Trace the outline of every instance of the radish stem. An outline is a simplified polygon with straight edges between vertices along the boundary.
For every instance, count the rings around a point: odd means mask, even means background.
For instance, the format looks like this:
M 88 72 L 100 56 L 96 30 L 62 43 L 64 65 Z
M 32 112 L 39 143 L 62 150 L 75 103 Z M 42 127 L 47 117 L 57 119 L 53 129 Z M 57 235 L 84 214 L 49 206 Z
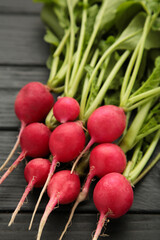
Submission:
M 95 143 L 94 139 L 91 139 L 87 145 L 79 155 L 73 164 L 71 171 L 72 174 L 76 166 L 80 159 L 87 150 Z
M 136 116 L 131 125 L 126 134 L 122 140 L 122 143 L 121 141 L 120 146 L 124 152 L 128 152 L 126 151 L 130 150 L 134 143 L 140 129 L 144 121 L 145 120 L 152 103 L 153 102 L 147 102 L 146 104 L 142 106 Z
M 136 166 L 130 173 L 128 178 L 132 183 L 135 180 L 143 169 L 145 165 L 146 165 L 150 158 L 153 152 L 154 151 L 157 144 L 159 140 L 160 136 L 160 129 L 156 134 L 149 147 L 141 160 Z
M 153 167 L 160 159 L 160 152 L 149 165 L 133 182 L 132 182 L 134 186 L 136 184 L 149 172 Z

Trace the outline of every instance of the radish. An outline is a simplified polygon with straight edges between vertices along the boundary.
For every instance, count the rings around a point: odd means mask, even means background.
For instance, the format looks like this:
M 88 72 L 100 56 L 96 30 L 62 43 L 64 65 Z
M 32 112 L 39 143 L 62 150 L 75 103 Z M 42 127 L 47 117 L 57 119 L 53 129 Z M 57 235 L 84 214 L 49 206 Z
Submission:
M 133 191 L 130 183 L 122 174 L 118 173 L 109 173 L 100 179 L 98 183 L 96 185 L 94 189 L 93 196 L 93 200 L 95 205 L 97 209 L 100 213 L 100 216 L 96 231 L 92 240 L 97 240 L 99 236 L 104 225 L 106 219 L 109 218 L 118 218 L 125 214 L 130 208 L 132 206 L 133 200 Z
M 75 121 L 78 116 L 80 112 L 80 108 L 79 104 L 74 98 L 70 97 L 59 97 L 57 102 L 55 104 L 53 108 L 53 113 L 58 122 L 64 123 L 68 121 Z
M 91 138 L 89 142 L 85 148 L 78 157 L 74 163 L 71 171 L 74 171 L 74 169 L 79 160 L 82 156 L 95 142 L 98 143 L 109 143 L 114 141 L 119 138 L 122 134 L 125 128 L 126 124 L 126 116 L 122 108 L 112 105 L 106 105 L 98 108 L 91 114 L 88 120 L 87 124 L 87 128 Z
M 37 238 L 37 240 L 40 240 L 43 229 L 49 215 L 57 204 L 67 204 L 73 202 L 77 197 L 80 191 L 80 180 L 77 174 L 74 173 L 70 174 L 72 173 L 68 170 L 64 170 L 56 173 L 55 173 L 50 182 L 47 189 L 47 192 L 50 199 L 45 209 L 45 211 L 41 219 L 41 221 L 39 227 Z
M 33 187 L 38 188 L 42 187 L 44 184 L 47 178 L 49 171 L 50 167 L 50 163 L 51 164 L 49 160 L 41 158 L 36 158 L 32 160 L 31 160 L 26 166 L 24 170 L 24 176 L 28 184 L 23 195 L 16 208 L 12 216 L 8 226 L 9 226 L 13 223 L 16 216 L 24 202 L 24 201 L 29 193 L 33 188 Z
M 20 142 L 20 137 L 26 125 L 35 122 L 42 122 L 45 118 L 48 113 L 53 106 L 54 102 L 54 99 L 52 95 L 49 91 L 48 87 L 39 82 L 31 82 L 24 86 L 19 92 L 16 98 L 15 103 L 15 112 L 18 118 L 21 122 L 21 126 L 17 140 L 15 144 L 8 157 L 1 167 L 0 170 L 2 170 L 10 160 L 18 146 Z
M 83 125 L 79 122 L 68 122 L 60 125 L 53 131 L 50 138 L 49 145 L 51 153 L 53 156 L 53 158 L 50 170 L 45 184 L 42 190 L 34 210 L 29 228 L 30 230 L 32 225 L 32 224 L 35 214 L 40 202 L 43 195 L 52 176 L 55 170 L 57 162 L 61 162 L 63 163 L 71 161 L 78 156 L 83 149 L 85 145 L 85 135 L 82 126 Z
M 21 153 L 14 163 L 12 164 L 1 178 L 0 181 L 0 185 L 6 178 L 17 166 L 26 156 L 29 156 L 35 158 L 40 157 L 44 157 L 48 156 L 50 152 L 49 149 L 49 140 L 51 133 L 51 131 L 42 123 L 32 123 L 27 126 L 26 126 L 21 135 L 20 139 L 20 143 L 22 151 Z
M 90 170 L 86 181 L 71 211 L 71 213 L 64 230 L 61 235 L 59 239 L 60 240 L 62 239 L 73 217 L 75 211 L 80 202 L 84 201 L 88 195 L 89 189 L 92 179 L 96 176 L 100 178 L 109 173 L 114 172 L 122 173 L 124 170 L 126 166 L 126 157 L 124 153 L 120 147 L 115 144 L 109 143 L 103 143 L 101 144 L 96 146 L 91 152 L 89 162 Z

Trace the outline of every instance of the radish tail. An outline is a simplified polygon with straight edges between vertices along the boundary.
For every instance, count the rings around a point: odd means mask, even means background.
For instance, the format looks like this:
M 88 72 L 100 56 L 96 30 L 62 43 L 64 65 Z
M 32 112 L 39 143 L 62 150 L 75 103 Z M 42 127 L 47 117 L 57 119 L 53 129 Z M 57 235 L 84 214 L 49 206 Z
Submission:
M 34 207 L 34 212 L 33 212 L 29 227 L 29 230 L 31 230 L 31 229 L 35 215 L 39 205 L 44 193 L 45 192 L 47 187 L 54 172 L 56 167 L 57 161 L 56 157 L 54 158 L 53 159 L 50 169 L 47 179 L 44 186 L 43 187 L 37 202 L 35 208 Z
M 108 216 L 103 213 L 103 212 L 99 214 L 101 215 L 100 216 L 99 221 L 97 226 L 96 231 L 92 239 L 93 240 L 97 240 L 99 236 L 104 225 L 105 221 L 107 217 Z
M 41 219 L 39 227 L 37 236 L 37 240 L 40 240 L 42 233 L 44 227 L 46 222 L 49 215 L 52 211 L 58 202 L 58 201 L 57 197 L 56 199 L 51 198 L 48 203 L 46 207 L 45 211 Z
M 61 235 L 59 239 L 60 240 L 62 239 L 68 228 L 70 223 L 71 223 L 74 213 L 76 209 L 80 202 L 84 201 L 86 197 L 83 193 L 84 192 L 81 192 L 78 197 L 72 208 L 69 218 Z
M 26 125 L 23 121 L 21 124 L 21 127 L 18 135 L 17 140 L 15 143 L 15 144 L 7 158 L 0 168 L 0 170 L 1 172 L 10 160 L 15 152 L 20 142 L 20 138 L 23 131 Z
M 12 215 L 11 219 L 8 225 L 9 226 L 11 226 L 15 219 L 15 218 L 23 204 L 26 198 L 29 193 L 33 188 L 36 181 L 36 180 L 34 177 L 32 180 L 27 186 L 23 195 L 22 196 L 22 197 L 17 206 L 15 210 Z
M 59 240 L 63 240 L 62 239 L 68 228 L 70 223 L 71 223 L 72 219 L 74 215 L 74 213 L 76 209 L 80 202 L 84 201 L 86 198 L 88 194 L 91 181 L 95 174 L 93 170 L 91 169 L 88 175 L 86 182 L 83 187 L 81 192 L 79 194 L 72 208 L 69 218 L 61 235 L 59 239 Z
M 73 164 L 71 171 L 72 174 L 76 166 L 80 159 L 83 155 L 95 142 L 93 138 L 91 138 L 91 139 L 87 145 L 79 155 Z
M 19 156 L 15 161 L 8 169 L 3 175 L 0 180 L 0 185 L 9 175 L 17 166 L 25 157 L 26 156 L 26 152 L 24 151 L 23 150 Z

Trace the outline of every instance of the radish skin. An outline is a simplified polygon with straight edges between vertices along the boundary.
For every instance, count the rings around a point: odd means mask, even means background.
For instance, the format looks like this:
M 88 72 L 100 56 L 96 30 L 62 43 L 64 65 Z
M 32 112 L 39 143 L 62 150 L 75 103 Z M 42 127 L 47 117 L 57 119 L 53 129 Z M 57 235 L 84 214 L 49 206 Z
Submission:
M 42 122 L 45 118 L 48 113 L 53 106 L 54 102 L 54 99 L 52 95 L 49 91 L 48 87 L 39 82 L 32 82 L 27 84 L 19 91 L 19 92 L 16 97 L 14 108 L 15 109 L 15 113 L 18 118 L 21 122 L 21 127 L 18 135 L 17 140 L 10 153 L 5 161 L 0 168 L 0 171 L 3 170 L 12 157 L 18 146 L 20 142 L 20 138 L 23 131 L 26 125 L 27 125 L 34 122 Z
M 8 225 L 9 227 L 14 221 L 16 216 L 23 204 L 26 198 L 29 193 L 33 188 L 34 187 L 38 188 L 43 186 L 47 178 L 50 167 L 50 163 L 51 164 L 49 160 L 41 158 L 37 158 L 32 160 L 26 165 L 24 172 L 24 174 L 25 178 L 28 183 L 28 184 L 23 195 L 18 204 L 14 212 Z
M 109 173 L 114 172 L 123 173 L 124 170 L 126 166 L 126 157 L 124 153 L 120 147 L 115 144 L 109 143 L 103 143 L 98 145 L 92 150 L 90 155 L 89 162 L 90 169 L 88 174 L 87 179 L 82 189 L 82 190 L 78 196 L 71 211 L 71 213 L 64 229 L 59 239 L 60 240 L 62 239 L 73 217 L 75 211 L 80 202 L 84 201 L 87 197 L 92 179 L 96 176 L 100 178 Z
M 112 105 L 106 105 L 98 108 L 91 114 L 88 120 L 87 124 L 87 128 L 91 138 L 89 142 L 85 148 L 78 157 L 74 163 L 71 171 L 74 171 L 75 167 L 82 156 L 94 143 L 110 143 L 114 141 L 119 138 L 122 134 L 126 126 L 126 116 L 123 109 L 119 107 Z
M 100 213 L 100 216 L 96 231 L 92 240 L 97 240 L 99 236 L 104 225 L 106 219 L 109 218 L 118 218 L 125 214 L 130 208 L 132 206 L 133 200 L 133 190 L 130 183 L 122 174 L 118 173 L 109 173 L 100 179 L 98 183 L 96 185 L 94 189 L 93 196 L 93 200 L 95 205 L 97 209 Z
M 22 151 L 18 158 L 15 161 L 8 169 L 3 175 L 0 180 L 0 185 L 18 165 L 26 156 L 29 156 L 34 158 L 39 157 L 44 157 L 48 156 L 50 152 L 49 147 L 49 140 L 51 133 L 51 132 L 44 124 L 40 123 L 32 123 L 27 126 L 26 126 L 21 135 L 20 139 L 20 143 Z
M 80 111 L 80 107 L 79 104 L 74 98 L 70 97 L 59 97 L 57 102 L 54 105 L 53 109 L 53 113 L 58 122 L 64 123 L 69 121 L 73 121 L 77 119 L 79 115 Z
M 62 170 L 64 171 L 60 171 L 54 174 L 48 186 L 47 191 L 48 195 L 50 199 L 46 207 L 40 223 L 37 238 L 37 240 L 40 240 L 43 229 L 49 215 L 57 204 L 66 204 L 70 203 L 74 201 L 78 195 L 80 190 L 80 180 L 77 174 L 74 173 L 70 174 L 72 173 L 68 170 Z
M 35 122 L 42 122 L 45 118 L 46 116 L 53 106 L 54 102 L 54 99 L 52 95 L 49 91 L 49 88 L 43 84 L 39 82 L 32 82 L 27 84 L 19 91 L 19 92 L 16 98 L 15 103 L 15 112 L 17 116 L 20 121 L 24 121 L 27 125 L 28 124 Z
M 33 213 L 29 227 L 29 231 L 31 229 L 34 218 L 40 202 L 54 172 L 56 167 L 57 162 L 61 162 L 64 163 L 72 161 L 72 160 L 78 156 L 83 149 L 85 145 L 85 135 L 82 126 L 83 125 L 78 122 L 67 122 L 65 123 L 60 125 L 52 132 L 49 143 L 49 147 L 53 158 L 50 170 L 45 184 L 41 192 L 38 200 Z

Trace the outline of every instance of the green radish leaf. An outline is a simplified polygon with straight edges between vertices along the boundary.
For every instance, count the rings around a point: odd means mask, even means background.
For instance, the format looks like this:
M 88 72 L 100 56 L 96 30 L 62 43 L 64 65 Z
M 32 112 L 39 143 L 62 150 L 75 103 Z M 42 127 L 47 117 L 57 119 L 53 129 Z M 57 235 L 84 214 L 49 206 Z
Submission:
M 158 17 L 154 22 L 152 26 L 152 29 L 155 31 L 160 31 L 160 17 Z
M 160 85 L 160 58 L 159 56 L 156 60 L 156 64 L 155 68 L 154 68 L 152 73 L 149 77 L 138 90 L 131 95 L 131 97 L 138 95 L 147 91 L 151 90 Z
M 105 0 L 102 2 L 108 2 L 106 6 L 107 6 L 106 9 L 105 13 L 103 17 L 103 20 L 101 24 L 100 30 L 105 30 L 105 32 L 107 31 L 113 26 L 115 19 L 117 11 L 118 8 L 121 3 L 125 2 L 125 0 Z M 105 3 L 104 6 L 105 8 Z
M 146 15 L 142 12 L 138 14 L 137 14 L 132 20 L 124 31 L 123 31 L 118 39 L 118 40 L 120 43 L 118 47 L 116 48 L 120 49 L 123 49 L 134 50 L 137 45 L 138 42 L 141 36 L 143 29 L 146 17 Z M 124 42 L 124 39 L 128 36 L 132 36 L 132 35 L 134 36 Z
M 48 69 L 51 69 L 53 58 L 53 54 L 50 54 L 46 62 L 46 65 Z
M 146 17 L 146 14 L 142 12 L 141 12 L 131 21 L 127 28 L 123 31 L 118 40 L 118 41 L 122 41 L 128 35 L 134 34 L 134 32 L 136 33 L 137 31 L 137 34 L 128 40 L 125 41 L 121 43 L 118 47 L 118 49 L 127 49 L 131 50 L 135 49 L 136 46 L 141 36 L 141 35 L 144 25 Z M 159 38 L 160 40 L 160 31 L 154 31 L 151 29 L 149 33 L 145 42 L 145 49 L 150 50 L 148 49 L 156 48 L 160 48 L 160 43 Z
M 134 1 L 125 1 L 124 3 L 120 4 L 119 8 L 118 6 L 115 22 L 115 24 L 116 26 L 120 32 L 127 27 L 127 25 L 134 17 L 135 16 L 141 11 L 143 10 L 142 4 L 139 2 L 132 0 Z
M 52 6 L 51 4 L 45 4 L 43 8 L 42 9 L 41 13 L 41 17 L 43 21 L 47 26 L 47 27 L 53 31 L 58 38 L 59 39 L 61 39 L 63 37 L 64 33 L 63 27 L 62 29 L 57 18 L 53 11 Z
M 56 16 L 57 16 L 59 23 L 60 26 L 64 29 L 68 29 L 70 26 L 70 22 L 68 14 L 68 10 L 67 6 L 65 7 L 60 7 L 55 5 L 53 9 Z
M 146 7 L 146 11 L 147 10 L 149 14 L 151 14 L 159 12 L 160 8 L 160 4 L 159 0 L 144 0 L 146 1 L 142 0 L 139 0 L 143 5 L 145 9 Z
M 52 44 L 57 47 L 59 43 L 59 41 L 55 34 L 48 29 L 47 28 L 46 33 L 44 37 L 44 40 L 49 43 Z
M 106 40 L 101 40 L 98 45 L 98 47 L 100 50 L 101 55 L 103 55 L 104 52 L 115 42 L 116 38 L 114 36 L 110 35 L 111 36 L 108 36 Z
M 160 36 L 160 31 L 155 31 L 151 29 L 151 30 L 148 35 L 145 43 L 145 49 L 150 50 L 148 49 L 157 48 L 155 49 L 160 48 L 160 40 L 159 42 Z
M 48 58 L 46 62 L 46 65 L 48 69 L 51 69 L 53 59 L 53 55 L 55 51 L 55 46 L 54 45 L 50 45 L 50 53 Z
M 107 93 L 104 99 L 104 104 L 107 105 L 114 105 L 119 106 L 120 102 L 120 91 L 119 90 L 117 91 L 113 91 L 109 90 L 111 91 L 107 91 Z

